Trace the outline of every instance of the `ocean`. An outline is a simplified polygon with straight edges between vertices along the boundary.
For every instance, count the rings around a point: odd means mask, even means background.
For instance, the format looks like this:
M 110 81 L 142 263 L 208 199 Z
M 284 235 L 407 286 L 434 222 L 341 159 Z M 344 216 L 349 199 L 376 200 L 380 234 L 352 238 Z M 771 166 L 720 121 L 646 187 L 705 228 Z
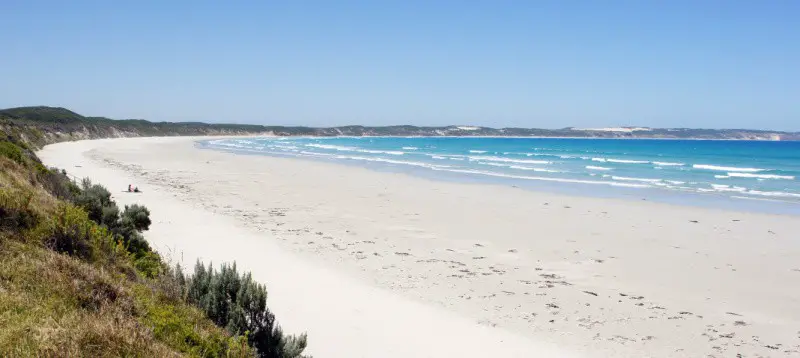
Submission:
M 412 174 L 436 179 L 513 185 L 518 187 L 592 196 L 633 198 L 674 203 L 782 213 L 800 214 L 800 142 L 756 141 L 599 139 L 446 137 L 279 137 L 275 138 L 222 139 L 201 141 L 200 147 L 244 153 L 313 159 L 368 167 L 372 169 Z

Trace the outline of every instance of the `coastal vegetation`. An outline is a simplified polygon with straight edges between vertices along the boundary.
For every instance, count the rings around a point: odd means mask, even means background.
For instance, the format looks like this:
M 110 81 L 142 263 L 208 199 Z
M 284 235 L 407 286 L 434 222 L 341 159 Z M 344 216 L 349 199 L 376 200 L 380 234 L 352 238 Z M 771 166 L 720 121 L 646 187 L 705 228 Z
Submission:
M 375 127 L 355 125 L 324 128 L 316 128 L 297 126 L 278 126 L 223 124 L 210 124 L 194 122 L 171 123 L 167 122 L 154 122 L 138 119 L 115 120 L 103 117 L 86 117 L 63 108 L 39 106 L 35 107 L 23 107 L 0 110 L 0 128 L 4 128 L 4 123 L 14 123 L 28 140 L 39 145 L 58 141 L 99 138 L 148 136 L 269 134 L 281 136 L 506 136 L 533 137 L 624 138 L 714 139 L 785 140 L 800 140 L 800 133 L 791 132 L 739 129 L 648 128 L 632 127 L 606 128 L 572 128 L 550 129 L 528 128 L 495 128 L 472 126 L 458 126 L 424 127 L 405 125 Z
M 153 357 L 188 356 L 211 357 L 301 357 L 306 345 L 306 335 L 294 336 L 284 334 L 266 305 L 267 287 L 252 280 L 251 275 L 238 273 L 235 265 L 223 264 L 218 271 L 199 262 L 193 274 L 185 274 L 180 267 L 171 267 L 150 247 L 143 234 L 151 225 L 150 212 L 145 206 L 135 205 L 119 208 L 106 188 L 87 179 L 77 183 L 71 179 L 66 171 L 45 167 L 35 155 L 34 148 L 60 137 L 52 135 L 51 128 L 62 124 L 47 118 L 33 118 L 47 123 L 21 125 L 7 119 L 0 126 L 0 356 L 132 356 Z M 42 117 L 52 113 L 42 110 Z

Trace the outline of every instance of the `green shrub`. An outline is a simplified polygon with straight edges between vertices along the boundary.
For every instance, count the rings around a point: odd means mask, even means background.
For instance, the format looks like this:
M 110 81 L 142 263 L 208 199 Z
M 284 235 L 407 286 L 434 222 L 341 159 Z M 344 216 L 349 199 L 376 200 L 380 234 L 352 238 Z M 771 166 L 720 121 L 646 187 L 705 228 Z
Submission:
M 162 273 L 164 264 L 163 263 L 160 256 L 156 252 L 148 251 L 150 252 L 145 252 L 139 255 L 139 257 L 134 257 L 134 267 L 141 273 L 146 277 L 151 278 L 156 278 Z
M 25 157 L 21 148 L 13 143 L 4 140 L 0 140 L 0 155 L 8 158 L 22 165 L 26 164 L 25 163 Z
M 283 334 L 273 315 L 266 306 L 267 292 L 264 286 L 253 281 L 250 274 L 239 275 L 235 265 L 222 264 L 219 271 L 213 270 L 212 264 L 206 268 L 199 260 L 195 267 L 194 275 L 183 280 L 188 287 L 184 289 L 187 293 L 187 301 L 200 307 L 213 322 L 227 329 L 230 334 L 240 336 L 247 336 L 248 343 L 255 348 L 259 357 L 284 358 L 303 357 L 302 353 L 307 345 L 307 338 L 305 334 L 298 336 L 288 336 Z
M 85 211 L 68 204 L 61 204 L 53 218 L 35 228 L 34 236 L 43 242 L 45 246 L 55 251 L 91 261 L 95 260 L 97 251 L 110 252 L 114 245 L 112 236 L 104 227 L 100 227 L 89 219 Z
M 28 229 L 32 228 L 41 220 L 42 214 L 36 209 L 32 203 L 34 193 L 7 189 L 0 189 L 0 230 L 9 230 Z
M 144 231 L 148 230 L 151 223 L 151 221 L 149 217 L 150 213 L 146 207 L 134 204 L 135 205 L 128 206 L 126 205 L 121 217 L 122 220 L 129 220 L 130 222 L 137 231 Z
M 101 210 L 101 217 L 99 223 L 107 227 L 112 229 L 116 226 L 119 219 L 119 208 L 115 205 L 104 206 Z
M 76 196 L 74 200 L 75 204 L 83 208 L 87 212 L 90 219 L 98 223 L 102 223 L 103 208 L 114 205 L 116 204 L 111 199 L 111 193 L 103 186 L 95 184 L 93 185 L 89 179 L 85 178 L 82 182 L 80 194 Z
M 73 202 L 76 196 L 81 192 L 79 187 L 69 179 L 65 170 L 60 171 L 55 168 L 50 168 L 38 172 L 37 176 L 38 180 L 49 193 L 57 198 Z
M 205 318 L 203 314 L 196 309 L 181 302 L 173 302 L 160 295 L 153 295 L 150 289 L 143 287 L 137 287 L 134 291 L 138 307 L 144 314 L 144 323 L 149 326 L 155 337 L 182 352 L 187 353 L 191 356 L 208 357 L 253 357 L 253 350 L 246 343 L 243 337 L 226 337 L 222 331 L 216 331 L 214 325 Z

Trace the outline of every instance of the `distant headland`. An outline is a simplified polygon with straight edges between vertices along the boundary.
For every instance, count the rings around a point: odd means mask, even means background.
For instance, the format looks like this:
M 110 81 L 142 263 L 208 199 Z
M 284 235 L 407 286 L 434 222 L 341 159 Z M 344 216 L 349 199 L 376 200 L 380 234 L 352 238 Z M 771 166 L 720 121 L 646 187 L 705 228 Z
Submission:
M 0 127 L 13 125 L 23 128 L 37 129 L 28 134 L 42 138 L 32 138 L 45 143 L 68 140 L 119 137 L 203 135 L 230 135 L 267 134 L 279 136 L 474 136 L 570 138 L 710 139 L 723 140 L 758 140 L 781 141 L 800 140 L 800 132 L 741 129 L 706 129 L 627 127 L 542 129 L 534 128 L 496 128 L 460 125 L 437 127 L 424 127 L 408 125 L 380 126 L 375 127 L 356 125 L 322 128 L 298 126 L 250 125 L 238 124 L 212 124 L 196 122 L 154 122 L 138 119 L 126 119 L 118 120 L 101 117 L 86 117 L 64 108 L 57 107 L 37 106 L 12 108 L 0 110 Z

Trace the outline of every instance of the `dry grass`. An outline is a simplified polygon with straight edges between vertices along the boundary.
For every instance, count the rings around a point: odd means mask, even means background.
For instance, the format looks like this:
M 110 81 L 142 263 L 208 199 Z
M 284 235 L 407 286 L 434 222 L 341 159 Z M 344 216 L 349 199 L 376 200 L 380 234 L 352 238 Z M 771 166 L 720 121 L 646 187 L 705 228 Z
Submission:
M 53 197 L 36 180 L 36 167 L 23 165 L 4 157 L 0 157 L 0 357 L 52 356 L 57 357 L 162 357 L 185 356 L 216 357 L 251 357 L 255 354 L 242 338 L 235 339 L 211 322 L 196 308 L 173 298 L 164 289 L 167 285 L 161 278 L 147 279 L 134 268 L 134 262 L 125 249 L 114 242 L 105 229 L 88 220 L 86 213 Z M 85 254 L 77 254 L 69 250 L 60 250 L 74 255 L 59 252 L 54 237 L 85 242 Z
M 96 267 L 69 256 L 0 236 L 0 330 L 0 356 L 69 356 L 108 357 L 123 356 L 162 357 L 187 355 L 194 356 L 252 356 L 252 351 L 241 345 L 208 320 L 197 309 L 169 299 L 152 284 L 130 280 L 127 276 Z

